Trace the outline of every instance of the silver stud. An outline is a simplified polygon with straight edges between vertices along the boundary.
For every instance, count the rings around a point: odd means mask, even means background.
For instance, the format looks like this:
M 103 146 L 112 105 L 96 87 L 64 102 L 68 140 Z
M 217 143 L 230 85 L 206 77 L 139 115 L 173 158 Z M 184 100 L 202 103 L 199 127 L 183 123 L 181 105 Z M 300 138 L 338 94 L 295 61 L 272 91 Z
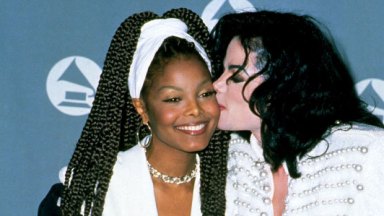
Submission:
M 271 199 L 267 197 L 265 197 L 264 199 L 263 197 L 263 202 L 268 205 L 271 204 Z
M 356 187 L 358 191 L 360 191 L 364 190 L 364 186 L 360 184 L 359 183 Z
M 349 204 L 353 204 L 354 203 L 354 199 L 352 198 L 348 198 L 347 201 Z
M 233 183 L 233 186 L 236 190 L 238 188 L 238 184 L 237 183 Z
M 259 173 L 260 177 L 266 177 L 267 175 L 268 174 L 264 171 L 262 171 Z
M 262 162 L 258 161 L 257 160 L 254 164 L 255 166 L 259 168 L 260 167 L 262 166 Z
M 368 152 L 368 148 L 366 147 L 361 147 L 360 152 L 364 154 Z
M 358 172 L 362 171 L 362 166 L 357 164 L 354 166 L 354 167 L 357 172 Z
M 264 191 L 269 192 L 271 189 L 272 188 L 268 185 L 264 185 L 263 188 Z

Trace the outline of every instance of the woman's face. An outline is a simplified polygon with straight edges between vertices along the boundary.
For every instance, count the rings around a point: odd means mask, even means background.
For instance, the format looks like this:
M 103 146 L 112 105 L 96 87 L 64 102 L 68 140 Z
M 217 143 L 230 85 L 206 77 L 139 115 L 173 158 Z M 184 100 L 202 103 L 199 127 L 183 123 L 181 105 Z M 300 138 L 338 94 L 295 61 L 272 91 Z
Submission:
M 254 135 L 259 134 L 261 121 L 259 117 L 252 113 L 246 100 L 244 100 L 242 92 L 247 79 L 259 71 L 256 67 L 256 52 L 251 52 L 248 57 L 247 64 L 245 68 L 242 66 L 246 56 L 245 51 L 238 37 L 234 37 L 229 44 L 226 53 L 223 63 L 224 72 L 223 73 L 218 80 L 213 83 L 214 87 L 217 92 L 216 96 L 218 101 L 221 113 L 218 125 L 219 129 L 236 131 L 245 130 L 251 131 Z M 250 82 L 247 86 L 244 92 L 244 96 L 248 100 L 252 92 L 263 80 L 261 75 Z M 240 68 L 240 72 L 236 74 L 236 73 Z
M 202 150 L 206 148 L 213 133 L 217 125 L 218 119 L 220 114 L 211 79 L 207 66 L 200 60 L 196 56 L 173 59 L 168 62 L 163 71 L 156 75 L 145 99 L 146 116 L 152 129 L 152 145 L 163 149 L 167 149 L 190 153 Z

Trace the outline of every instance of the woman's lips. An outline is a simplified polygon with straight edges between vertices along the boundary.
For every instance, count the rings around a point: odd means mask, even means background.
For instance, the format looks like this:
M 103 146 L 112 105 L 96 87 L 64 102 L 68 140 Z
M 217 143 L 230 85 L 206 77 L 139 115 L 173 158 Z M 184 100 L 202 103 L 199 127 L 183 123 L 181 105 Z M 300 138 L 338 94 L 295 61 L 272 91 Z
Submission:
M 180 126 L 176 127 L 176 128 L 184 133 L 191 135 L 198 135 L 203 134 L 206 130 L 207 123 L 200 123 L 202 124 L 192 125 Z
M 220 104 L 219 103 L 219 108 L 220 110 L 224 110 L 225 108 L 225 106 L 224 106 Z

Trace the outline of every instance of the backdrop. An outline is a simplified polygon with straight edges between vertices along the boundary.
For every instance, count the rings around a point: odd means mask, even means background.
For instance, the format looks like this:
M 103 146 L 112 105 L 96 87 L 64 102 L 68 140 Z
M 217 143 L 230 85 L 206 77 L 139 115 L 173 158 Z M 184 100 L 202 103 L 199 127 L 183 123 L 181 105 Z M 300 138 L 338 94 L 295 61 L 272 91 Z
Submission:
M 384 0 L 313 0 L 309 1 L 295 0 L 183 0 L 112 0 L 108 1 L 86 0 L 53 0 L 47 1 L 3 0 L 0 9 L 0 94 L 0 215 L 15 216 L 36 215 L 38 205 L 53 183 L 58 182 L 58 171 L 68 163 L 91 106 L 105 56 L 112 37 L 116 29 L 125 18 L 135 12 L 151 10 L 157 13 L 162 13 L 171 8 L 180 7 L 190 8 L 202 16 L 207 25 L 211 28 L 219 17 L 225 13 L 236 10 L 271 9 L 312 15 L 328 26 L 354 72 L 358 92 L 367 103 L 376 106 L 375 113 L 384 120 L 384 48 L 383 44 L 384 32 L 382 21 L 384 17 Z

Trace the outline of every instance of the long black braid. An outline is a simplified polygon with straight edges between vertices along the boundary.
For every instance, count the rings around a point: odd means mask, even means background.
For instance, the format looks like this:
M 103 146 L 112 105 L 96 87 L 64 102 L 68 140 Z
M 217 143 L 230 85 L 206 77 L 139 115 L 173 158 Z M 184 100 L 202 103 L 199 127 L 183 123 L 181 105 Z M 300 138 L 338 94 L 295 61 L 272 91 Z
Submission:
M 160 16 L 150 12 L 141 12 L 128 17 L 117 30 L 111 42 L 106 58 L 92 109 L 68 166 L 65 178 L 65 187 L 61 207 L 64 216 L 79 215 L 84 202 L 85 208 L 84 215 L 102 216 L 105 198 L 118 152 L 133 147 L 137 142 L 135 134 L 141 122 L 141 118 L 133 106 L 128 90 L 127 80 L 132 59 L 143 24 Z M 229 135 L 221 131 L 216 131 L 206 149 L 199 153 L 201 160 L 201 208 L 203 215 L 224 215 L 225 209 L 225 190 L 227 151 Z M 178 18 L 185 22 L 188 27 L 188 33 L 206 49 L 209 56 L 208 44 L 209 32 L 199 16 L 186 8 L 172 9 L 164 14 L 162 18 Z M 148 131 L 142 131 L 145 135 Z

